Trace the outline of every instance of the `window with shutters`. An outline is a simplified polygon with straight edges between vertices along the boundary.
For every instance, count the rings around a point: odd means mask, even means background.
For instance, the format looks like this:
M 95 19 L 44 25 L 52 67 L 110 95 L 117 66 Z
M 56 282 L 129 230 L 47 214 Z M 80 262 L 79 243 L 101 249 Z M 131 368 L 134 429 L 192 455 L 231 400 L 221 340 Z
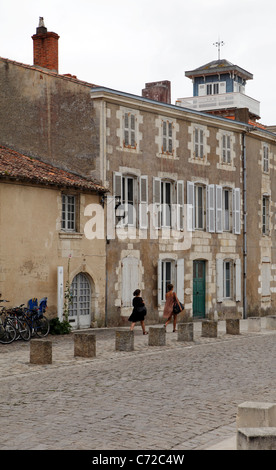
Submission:
M 269 171 L 269 149 L 267 144 L 264 144 L 263 147 L 263 171 L 266 173 L 270 172 Z
M 233 259 L 217 259 L 216 262 L 217 298 L 217 302 L 223 302 L 229 300 L 233 300 L 237 302 L 241 302 L 241 261 L 239 258 L 235 260 Z
M 168 290 L 167 288 L 168 284 L 172 284 L 179 300 L 182 303 L 184 303 L 184 259 L 175 260 L 167 258 L 168 259 L 158 259 L 158 305 L 161 306 L 166 300 L 166 294 Z
M 222 137 L 222 163 L 226 164 L 230 164 L 232 163 L 231 154 L 231 136 L 228 134 L 223 134 Z
M 203 129 L 196 127 L 194 131 L 194 154 L 195 158 L 198 158 L 203 159 L 204 155 L 204 133 Z
M 172 154 L 173 152 L 173 123 L 169 121 L 163 121 L 163 136 L 162 153 Z
M 135 114 L 133 114 L 129 112 L 125 112 L 124 115 L 124 147 L 136 149 L 136 121 Z
M 269 196 L 263 196 L 262 201 L 262 234 L 265 235 L 269 235 Z
M 115 226 L 130 226 L 143 228 L 147 228 L 148 222 L 148 180 L 147 176 L 137 176 L 115 172 L 113 176 L 113 194 L 118 202 L 115 212 Z
M 154 228 L 173 228 L 179 230 L 183 230 L 184 226 L 184 183 L 182 180 L 176 181 L 169 181 L 165 179 L 155 178 L 153 180 L 153 224 Z
M 133 292 L 139 287 L 139 260 L 134 257 L 126 257 L 122 259 L 122 306 L 123 307 L 132 307 Z

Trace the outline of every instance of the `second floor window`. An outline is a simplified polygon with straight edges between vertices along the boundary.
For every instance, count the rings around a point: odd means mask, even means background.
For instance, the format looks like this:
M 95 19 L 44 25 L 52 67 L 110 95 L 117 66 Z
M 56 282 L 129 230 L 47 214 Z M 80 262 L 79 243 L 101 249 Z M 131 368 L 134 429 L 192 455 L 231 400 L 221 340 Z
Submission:
M 194 146 L 195 158 L 199 158 L 203 159 L 204 155 L 204 142 L 203 137 L 204 139 L 204 133 L 203 129 L 197 128 L 195 128 L 194 135 Z
M 263 148 L 263 171 L 267 173 L 268 173 L 269 169 L 269 150 L 267 145 L 264 145 Z
M 62 197 L 62 213 L 61 226 L 62 230 L 67 231 L 75 231 L 76 229 L 76 196 L 72 195 L 67 195 L 63 194 Z
M 163 121 L 163 140 L 162 149 L 163 153 L 167 153 L 172 154 L 173 150 L 173 142 L 172 144 L 173 137 L 172 132 L 173 126 L 172 122 L 167 121 Z
M 269 233 L 269 197 L 267 196 L 263 196 L 262 201 L 262 231 L 263 235 L 268 235 Z
M 222 137 L 222 162 L 225 163 L 230 164 L 231 162 L 231 140 L 230 135 L 224 134 Z
M 131 113 L 126 112 L 124 115 L 124 146 L 127 147 L 132 148 L 136 148 L 136 144 L 135 125 L 135 115 Z

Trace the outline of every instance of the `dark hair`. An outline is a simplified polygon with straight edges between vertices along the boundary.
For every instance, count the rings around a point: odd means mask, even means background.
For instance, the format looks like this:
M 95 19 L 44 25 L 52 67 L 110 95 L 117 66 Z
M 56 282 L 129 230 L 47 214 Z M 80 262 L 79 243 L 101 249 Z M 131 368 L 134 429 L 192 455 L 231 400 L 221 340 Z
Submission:
M 140 289 L 136 289 L 133 293 L 133 296 L 138 296 L 140 293 L 141 292 Z
M 173 288 L 173 284 L 168 284 L 167 287 L 168 291 L 172 290 Z

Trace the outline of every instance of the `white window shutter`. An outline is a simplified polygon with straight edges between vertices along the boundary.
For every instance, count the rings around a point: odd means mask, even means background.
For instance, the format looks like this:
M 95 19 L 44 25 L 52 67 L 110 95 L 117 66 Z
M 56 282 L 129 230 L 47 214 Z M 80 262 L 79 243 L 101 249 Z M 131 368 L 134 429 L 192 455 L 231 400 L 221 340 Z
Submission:
M 199 84 L 198 89 L 198 96 L 202 96 L 206 95 L 206 85 L 204 84 Z
M 114 172 L 113 179 L 113 192 L 114 196 L 120 197 L 121 199 L 121 204 L 122 202 L 122 174 L 118 172 Z
M 216 262 L 216 277 L 217 295 L 217 302 L 222 302 L 223 300 L 223 260 L 221 259 L 217 259 Z
M 235 292 L 236 302 L 241 301 L 241 260 L 239 259 L 237 259 L 235 263 Z
M 207 187 L 207 231 L 214 233 L 215 231 L 215 186 L 216 185 L 212 184 L 208 186 Z
M 182 230 L 184 227 L 184 181 L 177 181 L 177 228 L 178 230 Z
M 161 224 L 161 216 L 160 212 L 161 208 L 161 179 L 159 178 L 153 178 L 153 207 L 154 205 L 153 214 L 153 227 L 155 228 L 159 228 Z
M 140 179 L 140 191 L 139 197 L 140 195 L 139 204 L 139 219 L 140 225 L 139 223 L 140 228 L 145 229 L 147 229 L 148 225 L 148 180 L 147 176 L 141 176 Z
M 162 285 L 162 260 L 160 259 L 158 260 L 157 273 L 157 295 L 158 307 L 161 307 L 161 303 Z
M 132 307 L 132 302 L 133 294 L 134 290 L 138 288 L 139 276 L 139 262 L 137 258 L 131 257 L 127 257 L 122 260 L 122 307 Z
M 239 188 L 235 188 L 234 190 L 233 188 L 233 203 L 232 210 L 233 228 L 233 232 L 236 234 L 240 234 L 241 229 L 240 210 L 240 190 Z
M 179 259 L 177 260 L 176 273 L 176 293 L 179 300 L 183 305 L 184 303 L 184 259 Z
M 217 233 L 221 233 L 223 230 L 223 226 L 222 207 L 222 186 L 216 185 L 216 231 Z
M 187 231 L 193 231 L 195 227 L 195 218 L 194 189 L 194 183 L 189 181 L 187 181 Z
M 222 94 L 226 93 L 226 82 L 220 82 L 219 85 L 219 93 Z

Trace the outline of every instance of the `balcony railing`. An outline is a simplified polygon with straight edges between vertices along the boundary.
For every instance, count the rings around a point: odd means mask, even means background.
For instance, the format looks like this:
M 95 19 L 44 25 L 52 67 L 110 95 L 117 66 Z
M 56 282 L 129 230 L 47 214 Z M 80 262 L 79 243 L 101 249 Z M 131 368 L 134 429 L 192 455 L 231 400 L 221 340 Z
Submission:
M 260 115 L 260 102 L 244 94 L 236 92 L 230 93 L 220 94 L 200 96 L 188 98 L 181 98 L 176 101 L 176 105 L 190 109 L 203 112 L 212 110 L 230 108 L 248 108 L 250 112 L 259 117 Z

